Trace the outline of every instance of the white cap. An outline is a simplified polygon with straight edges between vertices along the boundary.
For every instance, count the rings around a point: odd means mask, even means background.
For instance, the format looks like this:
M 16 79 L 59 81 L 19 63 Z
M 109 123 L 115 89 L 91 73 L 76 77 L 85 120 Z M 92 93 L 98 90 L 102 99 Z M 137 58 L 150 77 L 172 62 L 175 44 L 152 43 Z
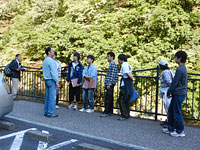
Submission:
M 161 61 L 157 64 L 161 65 L 166 66 L 168 65 L 168 61 L 166 60 L 160 60 Z

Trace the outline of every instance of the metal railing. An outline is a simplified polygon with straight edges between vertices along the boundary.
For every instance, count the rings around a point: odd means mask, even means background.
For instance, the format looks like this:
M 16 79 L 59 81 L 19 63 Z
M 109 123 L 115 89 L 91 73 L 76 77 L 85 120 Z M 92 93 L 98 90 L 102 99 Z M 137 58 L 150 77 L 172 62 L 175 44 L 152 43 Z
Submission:
M 133 70 L 134 80 L 134 87 L 141 96 L 131 104 L 131 111 L 135 112 L 139 115 L 148 115 L 156 120 L 158 119 L 158 117 L 166 116 L 162 99 L 158 97 L 159 87 L 160 89 L 159 82 L 159 67 L 155 68 L 140 70 Z M 19 88 L 18 95 L 28 97 L 32 97 L 36 98 L 45 99 L 45 87 L 43 79 L 43 76 L 41 68 L 26 67 L 28 70 L 21 72 L 21 78 Z M 188 92 L 187 97 L 183 104 L 182 112 L 186 120 L 187 119 L 196 120 L 200 120 L 200 74 L 188 73 Z M 104 82 L 106 71 L 98 71 L 98 79 L 97 88 L 95 91 L 95 107 L 104 107 L 104 94 L 105 96 Z M 68 102 L 69 91 L 66 79 L 67 75 L 67 71 L 66 68 L 63 68 L 62 73 L 60 84 L 59 97 L 59 101 Z M 115 87 L 114 94 L 114 107 L 119 110 L 119 106 L 117 100 L 119 93 L 119 89 L 120 79 Z M 5 78 L 9 83 L 10 87 L 12 83 L 9 78 L 5 77 Z M 0 69 L 0 73 L 3 73 L 4 65 Z M 82 91 L 81 94 L 82 96 Z

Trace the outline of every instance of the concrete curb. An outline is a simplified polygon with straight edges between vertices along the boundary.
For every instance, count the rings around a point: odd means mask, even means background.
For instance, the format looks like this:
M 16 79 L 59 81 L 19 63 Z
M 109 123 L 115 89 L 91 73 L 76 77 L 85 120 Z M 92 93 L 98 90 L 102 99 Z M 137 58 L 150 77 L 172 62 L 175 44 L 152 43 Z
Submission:
M 15 128 L 15 124 L 7 121 L 2 121 L 1 119 L 0 123 L 0 127 L 1 129 L 10 130 L 14 130 Z
M 52 134 L 43 133 L 42 131 L 36 130 L 31 130 L 27 132 L 26 133 L 25 135 L 31 138 L 36 139 L 40 141 L 43 141 L 48 143 L 52 141 Z

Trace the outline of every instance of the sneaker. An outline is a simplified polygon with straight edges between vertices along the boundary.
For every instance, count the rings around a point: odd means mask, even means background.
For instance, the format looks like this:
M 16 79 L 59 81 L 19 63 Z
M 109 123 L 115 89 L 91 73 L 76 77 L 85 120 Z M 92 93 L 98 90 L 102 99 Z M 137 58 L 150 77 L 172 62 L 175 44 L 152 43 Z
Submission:
M 123 121 L 128 119 L 129 118 L 121 117 L 120 117 L 116 120 Z
M 71 103 L 68 107 L 68 109 L 72 109 L 73 107 L 73 105 Z
M 56 109 L 59 109 L 59 107 L 60 106 L 56 105 Z
M 169 128 L 164 128 L 163 127 L 162 132 L 168 134 L 171 132 L 167 129 Z
M 89 113 L 93 113 L 94 111 L 94 109 L 87 109 L 86 112 Z
M 99 116 L 101 117 L 108 117 L 108 114 L 104 113 Z
M 59 116 L 57 115 L 53 115 L 55 114 L 48 116 L 46 117 L 49 118 L 55 118 Z
M 78 110 L 77 106 L 76 104 L 73 108 L 74 110 Z
M 78 111 L 82 112 L 86 112 L 86 110 L 87 109 L 83 108 Z
M 175 131 L 169 134 L 174 137 L 185 137 L 185 134 L 183 130 L 181 133 L 178 133 Z

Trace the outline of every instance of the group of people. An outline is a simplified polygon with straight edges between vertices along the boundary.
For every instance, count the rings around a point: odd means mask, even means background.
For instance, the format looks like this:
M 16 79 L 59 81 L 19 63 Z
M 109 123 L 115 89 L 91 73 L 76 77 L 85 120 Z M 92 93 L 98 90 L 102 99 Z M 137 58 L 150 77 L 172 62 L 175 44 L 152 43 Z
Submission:
M 159 66 L 162 71 L 160 78 L 161 84 L 161 88 L 159 94 L 163 99 L 166 112 L 168 116 L 163 129 L 163 132 L 175 137 L 185 137 L 184 129 L 184 125 L 182 113 L 181 111 L 183 102 L 186 97 L 187 91 L 187 70 L 185 64 L 187 58 L 187 54 L 183 51 L 178 51 L 175 55 L 175 61 L 179 66 L 175 73 L 168 67 L 168 63 L 166 60 L 162 60 L 159 62 Z M 84 105 L 82 109 L 79 110 L 81 112 L 86 112 L 90 113 L 94 112 L 94 91 L 97 85 L 97 69 L 94 65 L 94 56 L 90 55 L 87 56 L 87 63 L 88 65 L 84 68 L 80 61 L 80 53 L 75 53 L 73 57 L 73 61 L 69 63 L 68 70 L 67 79 L 69 87 L 69 97 L 70 105 L 67 107 L 70 109 L 78 110 L 78 102 L 80 101 L 80 90 L 82 85 L 83 91 L 83 101 Z M 56 91 L 56 87 L 59 88 L 59 82 L 57 68 L 58 68 L 55 62 L 52 58 L 54 57 L 55 53 L 51 47 L 48 47 L 46 50 L 47 57 L 45 59 L 43 65 L 43 69 L 44 79 L 46 87 L 46 93 L 45 110 L 44 115 L 48 117 L 58 117 L 54 113 L 55 107 Z M 127 63 L 127 56 L 121 53 L 118 57 L 118 62 L 121 67 L 120 72 L 122 76 L 120 84 L 120 92 L 119 96 L 118 101 L 120 108 L 121 116 L 117 119 L 122 121 L 130 118 L 130 98 L 133 94 L 133 81 L 132 70 L 131 66 Z M 114 87 L 118 80 L 118 68 L 115 62 L 115 54 L 112 52 L 107 53 L 107 58 L 109 65 L 104 84 L 105 84 L 106 93 L 105 96 L 105 109 L 103 113 L 99 117 L 107 117 L 113 114 L 113 97 Z M 76 101 L 74 105 L 74 97 L 76 97 Z
M 67 81 L 69 88 L 69 101 L 70 103 L 68 107 L 70 109 L 78 110 L 78 103 L 80 102 L 80 98 L 81 86 L 83 89 L 83 107 L 79 111 L 81 112 L 94 113 L 94 92 L 97 86 L 97 69 L 93 63 L 95 59 L 93 55 L 87 55 L 87 65 L 85 69 L 80 61 L 80 53 L 74 53 L 72 62 L 70 62 L 68 66 Z M 45 48 L 46 57 L 43 63 L 43 77 L 45 82 L 46 90 L 46 96 L 44 110 L 44 116 L 50 118 L 59 117 L 54 113 L 56 107 L 59 108 L 56 104 L 57 104 L 56 99 L 58 99 L 58 95 L 59 83 L 61 72 L 61 66 L 60 62 L 56 58 L 56 53 L 51 47 Z M 129 107 L 130 103 L 129 99 L 133 94 L 133 81 L 132 70 L 131 66 L 127 62 L 127 56 L 121 53 L 118 57 L 118 63 L 122 66 L 120 71 L 123 75 L 120 86 L 120 93 L 118 101 L 120 106 L 121 115 L 117 120 L 124 120 L 130 118 L 130 112 Z M 118 69 L 117 65 L 114 60 L 116 55 L 112 52 L 108 52 L 107 55 L 107 59 L 109 63 L 109 67 L 105 79 L 105 87 L 106 91 L 105 98 L 105 108 L 104 112 L 99 116 L 103 117 L 107 117 L 113 114 L 113 99 L 114 87 L 118 80 Z M 75 96 L 76 98 L 75 103 L 74 100 Z
M 182 104 L 186 97 L 187 93 L 187 70 L 185 64 L 187 57 L 187 53 L 183 51 L 178 51 L 175 55 L 175 62 L 179 65 L 175 72 L 170 69 L 166 60 L 162 60 L 158 63 L 160 68 L 162 71 L 160 76 L 161 88 L 159 94 L 163 99 L 164 104 L 167 115 L 167 120 L 165 121 L 165 125 L 163 129 L 163 132 L 175 137 L 185 137 L 184 128 L 184 123 L 182 113 Z M 67 82 L 69 86 L 69 99 L 70 105 L 67 107 L 70 109 L 78 110 L 78 103 L 80 102 L 80 98 L 81 86 L 83 89 L 83 107 L 79 111 L 81 112 L 94 113 L 94 92 L 97 86 L 97 69 L 93 63 L 95 59 L 94 56 L 90 55 L 87 56 L 87 63 L 88 65 L 84 68 L 80 61 L 80 54 L 76 52 L 73 56 L 73 61 L 69 63 L 68 67 Z M 44 109 L 44 116 L 50 118 L 59 117 L 55 113 L 55 108 L 59 108 L 58 104 L 59 92 L 59 82 L 61 79 L 61 63 L 56 59 L 57 53 L 50 47 L 45 48 L 46 57 L 43 63 L 43 76 L 45 84 L 46 90 L 46 95 Z M 133 94 L 133 81 L 132 70 L 131 66 L 127 63 L 127 56 L 123 54 L 118 55 L 118 63 L 121 67 L 120 72 L 122 76 L 120 84 L 120 92 L 119 96 L 118 101 L 120 108 L 121 116 L 117 119 L 122 121 L 130 118 L 130 98 Z M 106 89 L 105 100 L 105 108 L 104 112 L 99 117 L 107 117 L 113 115 L 113 97 L 114 87 L 118 80 L 118 68 L 115 62 L 115 54 L 112 52 L 107 53 L 107 58 L 109 65 L 104 84 Z M 11 62 L 10 67 L 13 73 L 11 77 L 13 86 L 12 89 L 12 93 L 15 99 L 17 94 L 18 84 L 20 77 L 20 71 L 24 70 L 21 66 L 21 55 L 17 53 L 16 59 Z M 74 97 L 76 97 L 76 101 L 74 103 Z

